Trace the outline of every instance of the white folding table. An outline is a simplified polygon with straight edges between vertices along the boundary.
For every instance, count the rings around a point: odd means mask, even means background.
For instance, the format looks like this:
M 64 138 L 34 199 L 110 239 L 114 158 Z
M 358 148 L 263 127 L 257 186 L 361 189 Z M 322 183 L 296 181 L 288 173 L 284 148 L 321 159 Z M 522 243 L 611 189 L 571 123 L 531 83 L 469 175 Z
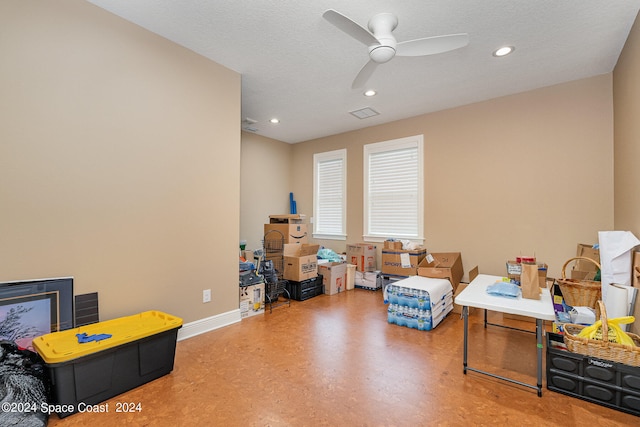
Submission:
M 543 289 L 540 300 L 526 299 L 521 297 L 513 298 L 491 295 L 486 292 L 488 286 L 503 279 L 499 276 L 479 274 L 455 299 L 456 304 L 463 306 L 462 313 L 464 321 L 464 349 L 463 359 L 464 375 L 468 370 L 538 390 L 538 396 L 542 396 L 542 382 L 543 320 L 556 320 L 550 292 Z M 468 346 L 468 315 L 469 307 L 474 307 L 486 310 L 484 316 L 485 329 L 487 325 L 487 310 L 535 318 L 536 322 L 537 354 L 537 382 L 536 386 L 467 366 Z M 508 328 L 526 332 L 532 332 L 521 329 L 508 327 Z M 503 325 L 489 324 L 496 326 L 507 327 Z

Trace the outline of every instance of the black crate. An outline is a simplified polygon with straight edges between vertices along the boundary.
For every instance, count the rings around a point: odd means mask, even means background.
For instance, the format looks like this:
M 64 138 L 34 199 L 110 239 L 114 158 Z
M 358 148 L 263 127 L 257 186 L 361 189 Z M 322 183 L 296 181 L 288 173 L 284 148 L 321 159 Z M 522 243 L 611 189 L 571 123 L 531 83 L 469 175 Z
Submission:
M 640 368 L 600 359 L 571 352 L 563 348 L 564 341 L 562 335 L 547 332 L 547 352 L 546 363 L 547 385 L 548 389 L 635 415 L 640 415 Z
M 324 290 L 322 282 L 323 278 L 322 274 L 317 276 L 317 277 L 299 282 L 288 280 L 287 286 L 291 299 L 303 301 L 321 294 L 323 294 Z

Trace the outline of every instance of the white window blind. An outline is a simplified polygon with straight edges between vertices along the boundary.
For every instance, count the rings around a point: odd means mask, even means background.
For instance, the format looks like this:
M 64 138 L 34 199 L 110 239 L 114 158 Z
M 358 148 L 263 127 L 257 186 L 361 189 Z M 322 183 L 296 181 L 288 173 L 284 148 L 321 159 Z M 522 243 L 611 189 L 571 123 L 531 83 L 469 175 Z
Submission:
M 365 145 L 364 150 L 364 239 L 372 241 L 378 241 L 391 237 L 415 240 L 423 240 L 423 136 L 419 135 L 400 139 Z
M 346 239 L 346 149 L 314 154 L 314 215 L 313 222 L 315 238 L 338 239 L 342 240 Z

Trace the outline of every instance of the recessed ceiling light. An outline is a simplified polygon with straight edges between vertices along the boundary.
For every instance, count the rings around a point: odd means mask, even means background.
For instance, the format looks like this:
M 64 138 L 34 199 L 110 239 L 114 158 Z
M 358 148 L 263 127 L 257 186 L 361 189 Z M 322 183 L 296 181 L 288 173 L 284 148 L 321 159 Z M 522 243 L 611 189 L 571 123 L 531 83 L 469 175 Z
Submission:
M 280 122 L 279 119 L 275 118 L 271 118 L 273 119 L 270 119 L 270 123 L 274 124 L 278 124 Z
M 365 96 L 370 97 L 374 96 L 378 93 L 375 90 L 371 89 L 364 92 L 364 94 Z
M 507 55 L 513 52 L 516 49 L 512 46 L 505 46 L 500 48 L 493 52 L 493 56 L 498 57 L 502 57 Z

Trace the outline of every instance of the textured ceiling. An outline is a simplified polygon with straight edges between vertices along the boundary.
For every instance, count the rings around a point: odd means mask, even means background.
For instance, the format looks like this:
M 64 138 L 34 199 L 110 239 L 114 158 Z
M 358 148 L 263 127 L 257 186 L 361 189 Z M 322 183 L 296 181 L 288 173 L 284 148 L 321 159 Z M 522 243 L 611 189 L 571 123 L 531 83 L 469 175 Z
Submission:
M 614 67 L 640 7 L 640 0 L 404 0 L 400 1 L 368 0 L 332 1 L 266 0 L 88 0 L 94 4 L 242 74 L 242 119 L 249 118 L 258 121 L 251 126 L 257 134 L 289 143 L 299 142 L 542 87 L 610 72 Z M 466 47 L 450 52 L 424 57 L 397 57 L 378 67 L 368 85 L 378 91 L 377 97 L 365 98 L 360 90 L 351 90 L 351 83 L 362 66 L 368 61 L 367 48 L 323 19 L 321 14 L 328 9 L 334 9 L 366 27 L 370 17 L 383 11 L 397 14 L 399 24 L 393 34 L 398 41 L 455 33 L 469 33 L 470 42 Z M 348 112 L 369 106 L 381 114 L 359 120 Z M 493 58 L 492 51 L 503 45 L 515 45 L 515 52 L 504 58 Z M 271 117 L 278 117 L 281 122 L 276 125 L 269 123 Z

